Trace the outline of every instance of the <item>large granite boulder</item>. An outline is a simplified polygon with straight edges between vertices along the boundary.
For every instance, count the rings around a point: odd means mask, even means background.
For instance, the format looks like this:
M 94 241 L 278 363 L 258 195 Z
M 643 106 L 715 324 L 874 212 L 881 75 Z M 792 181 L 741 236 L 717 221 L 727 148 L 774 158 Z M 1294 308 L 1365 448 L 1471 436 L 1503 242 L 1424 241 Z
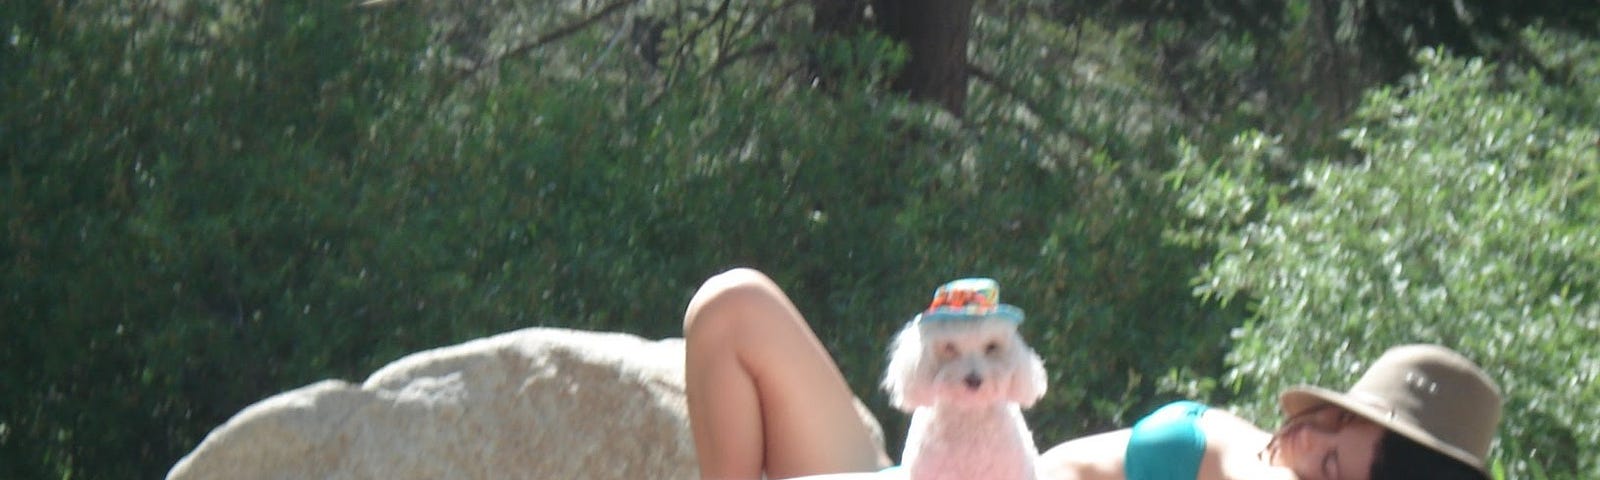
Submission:
M 683 386 L 683 340 L 650 341 L 626 334 L 531 328 L 410 355 L 382 368 L 360 386 L 331 379 L 279 394 L 247 407 L 213 431 L 169 472 L 167 479 L 493 479 L 516 478 L 583 479 L 698 479 Z M 879 424 L 862 408 L 863 418 L 876 430 Z

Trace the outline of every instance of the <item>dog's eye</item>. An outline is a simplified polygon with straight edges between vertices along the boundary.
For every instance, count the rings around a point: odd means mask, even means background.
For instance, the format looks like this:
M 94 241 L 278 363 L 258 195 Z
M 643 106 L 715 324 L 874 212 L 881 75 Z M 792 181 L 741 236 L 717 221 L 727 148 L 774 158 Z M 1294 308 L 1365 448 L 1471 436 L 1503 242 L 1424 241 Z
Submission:
M 998 342 L 989 342 L 985 347 L 985 353 L 989 355 L 994 355 L 1000 351 L 1000 346 Z
M 943 343 L 938 350 L 941 355 L 947 358 L 952 358 L 959 355 L 959 353 L 954 343 Z

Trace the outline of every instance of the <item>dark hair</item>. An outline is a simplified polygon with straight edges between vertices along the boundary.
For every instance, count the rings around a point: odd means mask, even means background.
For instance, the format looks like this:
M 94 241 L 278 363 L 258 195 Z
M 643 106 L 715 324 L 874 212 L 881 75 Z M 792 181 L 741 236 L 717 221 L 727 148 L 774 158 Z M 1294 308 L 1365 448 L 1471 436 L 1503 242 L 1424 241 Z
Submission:
M 1462 462 L 1391 431 L 1386 431 L 1378 442 L 1369 477 L 1373 480 L 1401 479 L 1478 480 L 1488 480 L 1487 476 L 1478 470 Z

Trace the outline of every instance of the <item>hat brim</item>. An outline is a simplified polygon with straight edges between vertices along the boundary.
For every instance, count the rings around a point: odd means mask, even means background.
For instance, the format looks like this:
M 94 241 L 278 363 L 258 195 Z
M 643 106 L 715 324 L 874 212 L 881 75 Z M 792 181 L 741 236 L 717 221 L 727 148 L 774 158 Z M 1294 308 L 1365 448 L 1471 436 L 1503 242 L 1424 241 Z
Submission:
M 1351 412 L 1433 450 L 1446 455 L 1474 468 L 1487 477 L 1488 473 L 1485 464 L 1472 454 L 1441 441 L 1420 427 L 1396 418 L 1394 410 L 1364 402 L 1348 394 L 1310 385 L 1304 385 L 1286 389 L 1280 396 L 1280 409 L 1287 419 L 1323 404 L 1332 404 Z
M 1024 313 L 1020 308 L 1006 304 L 1000 304 L 987 308 L 967 307 L 963 308 L 943 307 L 930 310 L 921 314 L 922 320 L 935 322 L 946 321 L 969 321 L 996 318 L 1007 320 L 1013 323 L 1020 324 L 1024 319 Z

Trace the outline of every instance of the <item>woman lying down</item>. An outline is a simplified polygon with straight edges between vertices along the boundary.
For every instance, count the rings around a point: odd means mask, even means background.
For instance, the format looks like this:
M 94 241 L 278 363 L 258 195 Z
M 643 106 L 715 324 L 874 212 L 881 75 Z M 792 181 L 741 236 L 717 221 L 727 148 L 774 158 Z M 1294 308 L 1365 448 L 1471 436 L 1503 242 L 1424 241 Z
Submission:
M 1130 428 L 1070 440 L 1046 449 L 1036 460 L 1037 477 L 1048 480 L 1203 480 L 1250 479 L 1349 480 L 1410 479 L 1488 479 L 1486 459 L 1501 416 L 1500 390 L 1479 366 L 1448 348 L 1432 345 L 1403 345 L 1388 350 L 1345 392 L 1304 385 L 1281 394 L 1282 425 L 1270 432 L 1222 410 L 1183 400 L 1157 409 Z M 887 455 L 856 411 L 853 395 L 834 362 L 786 294 L 766 276 L 754 270 L 737 269 L 707 279 L 690 302 L 685 318 L 687 396 L 701 474 L 704 479 L 772 479 L 823 475 L 830 479 L 903 477 L 904 470 L 892 469 Z

